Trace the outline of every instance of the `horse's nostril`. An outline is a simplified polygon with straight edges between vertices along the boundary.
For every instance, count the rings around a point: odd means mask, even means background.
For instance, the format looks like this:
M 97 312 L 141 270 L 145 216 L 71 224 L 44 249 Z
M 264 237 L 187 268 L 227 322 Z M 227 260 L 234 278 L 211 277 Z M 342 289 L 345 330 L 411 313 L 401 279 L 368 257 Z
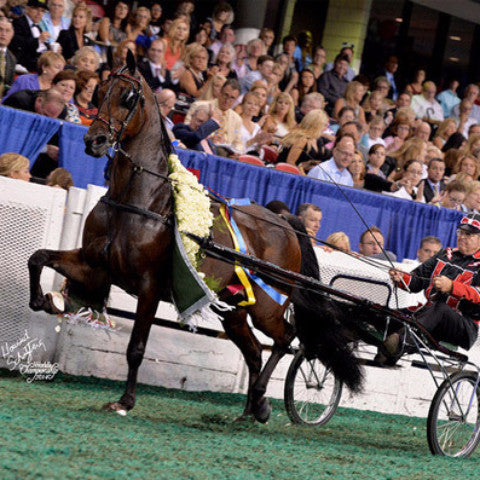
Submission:
M 92 140 L 92 144 L 96 146 L 100 146 L 105 144 L 107 141 L 107 136 L 105 135 L 100 135 L 98 136 Z

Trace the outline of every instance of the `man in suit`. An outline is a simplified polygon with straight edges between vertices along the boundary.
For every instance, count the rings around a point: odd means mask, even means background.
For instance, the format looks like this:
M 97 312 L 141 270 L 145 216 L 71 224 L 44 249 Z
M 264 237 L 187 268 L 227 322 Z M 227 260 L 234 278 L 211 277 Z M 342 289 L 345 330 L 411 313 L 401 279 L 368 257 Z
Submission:
M 191 116 L 189 125 L 181 123 L 174 125 L 173 130 L 175 137 L 183 143 L 187 148 L 198 151 L 202 151 L 206 153 L 215 154 L 215 147 L 213 143 L 206 138 L 220 128 L 220 124 L 216 117 L 218 112 L 212 109 L 210 105 L 200 104 L 195 106 Z
M 13 82 L 15 72 L 16 58 L 10 51 L 8 47 L 14 35 L 14 31 L 11 22 L 5 18 L 0 18 L 0 98 L 4 96 L 8 91 Z
M 422 181 L 424 185 L 423 191 L 426 203 L 430 203 L 435 197 L 437 202 L 439 201 L 438 197 L 445 189 L 445 182 L 443 178 L 445 173 L 445 165 L 444 161 L 440 158 L 433 158 L 428 162 L 427 173 L 427 178 Z
M 29 0 L 25 9 L 25 14 L 13 20 L 13 26 L 15 33 L 11 43 L 11 48 L 19 63 L 32 72 L 37 71 L 37 60 L 41 53 L 45 52 L 48 48 L 46 43 L 50 37 L 49 31 L 41 31 L 40 23 L 44 14 L 48 9 L 46 0 Z
M 165 52 L 165 45 L 162 39 L 157 39 L 152 41 L 151 45 L 147 51 L 147 56 L 138 63 L 138 68 L 141 73 L 152 90 L 157 92 L 166 88 L 173 89 L 178 82 L 178 78 L 173 82 L 170 71 L 165 68 L 164 58 Z

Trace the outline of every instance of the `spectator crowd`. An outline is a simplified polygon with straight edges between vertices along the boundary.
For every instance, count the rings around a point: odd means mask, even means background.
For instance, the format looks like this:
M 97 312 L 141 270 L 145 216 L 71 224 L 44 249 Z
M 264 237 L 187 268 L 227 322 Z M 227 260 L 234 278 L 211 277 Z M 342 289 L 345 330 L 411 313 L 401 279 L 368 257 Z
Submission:
M 458 97 L 459 80 L 451 77 L 440 89 L 421 68 L 411 72 L 411 78 L 405 81 L 398 77 L 399 58 L 391 54 L 371 76 L 360 74 L 353 69 L 354 45 L 341 44 L 333 62 L 326 63 L 327 53 L 323 47 L 313 45 L 312 35 L 308 30 L 276 40 L 274 30 L 263 28 L 257 37 L 240 44 L 232 27 L 234 12 L 229 3 L 221 2 L 214 6 L 210 16 L 204 19 L 196 18 L 194 0 L 177 0 L 170 15 L 164 15 L 162 1 L 148 0 L 132 3 L 127 0 L 111 0 L 105 8 L 92 0 L 0 0 L 0 78 L 0 93 L 3 105 L 88 126 L 97 113 L 96 90 L 99 82 L 125 63 L 128 51 L 132 53 L 145 80 L 156 93 L 169 134 L 182 147 L 267 166 L 283 165 L 284 169 L 316 179 L 452 209 L 475 213 L 480 211 L 480 86 L 471 82 Z M 57 168 L 58 141 L 54 136 L 37 159 L 31 159 L 31 175 L 45 179 Z

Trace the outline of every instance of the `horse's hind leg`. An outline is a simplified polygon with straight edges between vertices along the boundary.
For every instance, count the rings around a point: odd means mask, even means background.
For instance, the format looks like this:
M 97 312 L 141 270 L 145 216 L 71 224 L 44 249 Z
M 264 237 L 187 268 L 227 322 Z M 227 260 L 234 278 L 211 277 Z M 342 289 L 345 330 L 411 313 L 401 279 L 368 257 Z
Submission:
M 29 259 L 28 264 L 30 279 L 30 308 L 35 311 L 43 310 L 49 313 L 60 313 L 54 306 L 50 297 L 43 294 L 40 282 L 41 273 L 44 267 L 50 267 L 71 280 L 83 286 L 97 296 L 101 290 L 102 293 L 108 290 L 106 272 L 100 269 L 94 269 L 87 264 L 83 258 L 81 249 L 66 251 L 57 251 L 42 249 L 33 253 Z
M 118 402 L 111 402 L 104 405 L 104 409 L 115 411 L 121 415 L 125 415 L 127 411 L 134 407 L 136 399 L 136 390 L 138 370 L 143 359 L 148 338 L 158 304 L 158 296 L 152 291 L 139 295 L 135 320 L 127 350 L 128 373 L 127 378 L 126 388 L 124 393 Z
M 262 362 L 261 354 L 262 350 L 262 346 L 253 333 L 247 322 L 247 314 L 245 309 L 235 311 L 226 313 L 224 316 L 223 326 L 227 335 L 236 345 L 241 351 L 248 367 L 249 373 L 247 400 L 243 413 L 237 420 L 245 420 L 251 417 L 253 413 L 252 392 L 252 387 L 257 379 L 261 370 Z

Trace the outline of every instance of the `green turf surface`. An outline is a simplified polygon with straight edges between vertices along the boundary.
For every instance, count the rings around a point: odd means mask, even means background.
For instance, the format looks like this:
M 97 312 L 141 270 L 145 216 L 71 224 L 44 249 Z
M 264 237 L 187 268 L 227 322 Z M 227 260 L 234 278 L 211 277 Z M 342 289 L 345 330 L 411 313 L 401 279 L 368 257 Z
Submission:
M 233 418 L 241 412 L 244 401 L 243 395 L 187 392 L 139 385 L 137 405 L 125 418 L 99 409 L 105 402 L 118 399 L 123 390 L 123 382 L 74 377 L 59 374 L 53 382 L 26 383 L 25 379 L 0 369 L 0 480 L 55 479 L 91 479 L 246 480 L 383 479 L 434 480 L 478 479 L 480 470 L 480 456 L 477 450 L 470 459 L 452 459 L 430 456 L 426 439 L 426 420 L 345 409 L 340 409 L 327 426 L 316 428 L 291 426 L 281 401 L 273 401 L 274 410 L 268 425 L 232 423 Z

